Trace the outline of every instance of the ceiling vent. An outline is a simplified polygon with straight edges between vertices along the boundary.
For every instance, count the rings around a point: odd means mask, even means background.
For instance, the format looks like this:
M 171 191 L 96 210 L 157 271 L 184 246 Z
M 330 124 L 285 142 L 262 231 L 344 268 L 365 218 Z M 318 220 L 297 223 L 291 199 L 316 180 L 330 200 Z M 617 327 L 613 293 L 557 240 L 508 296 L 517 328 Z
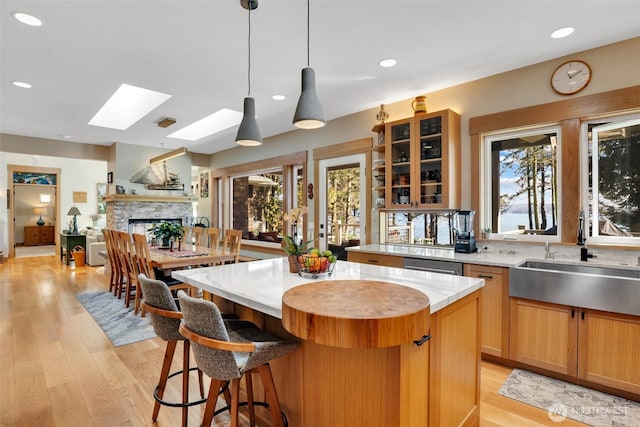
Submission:
M 157 123 L 158 127 L 166 128 L 176 123 L 176 120 L 172 118 L 165 118 L 163 119 Z

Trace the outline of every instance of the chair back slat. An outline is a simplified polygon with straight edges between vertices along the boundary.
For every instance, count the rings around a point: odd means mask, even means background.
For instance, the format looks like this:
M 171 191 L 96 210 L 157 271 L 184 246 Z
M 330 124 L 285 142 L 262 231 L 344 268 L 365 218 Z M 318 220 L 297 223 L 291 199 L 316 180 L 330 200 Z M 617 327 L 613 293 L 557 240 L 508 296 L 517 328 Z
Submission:
M 224 236 L 223 243 L 223 251 L 228 251 L 234 254 L 235 258 L 234 262 L 237 263 L 239 262 L 240 251 L 242 235 L 242 230 L 227 229 Z
M 211 248 L 215 248 L 219 246 L 220 240 L 221 230 L 218 228 L 212 227 L 207 228 L 208 243 L 208 247 Z

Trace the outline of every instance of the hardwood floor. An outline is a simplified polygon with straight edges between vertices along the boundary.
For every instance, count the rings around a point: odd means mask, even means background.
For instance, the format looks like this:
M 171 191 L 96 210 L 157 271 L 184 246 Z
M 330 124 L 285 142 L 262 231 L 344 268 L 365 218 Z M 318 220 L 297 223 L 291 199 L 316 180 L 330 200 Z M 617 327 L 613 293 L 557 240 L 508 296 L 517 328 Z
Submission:
M 150 419 L 154 402 L 152 394 L 158 378 L 166 344 L 157 338 L 115 348 L 74 296 L 81 292 L 108 289 L 108 282 L 101 269 L 87 266 L 76 269 L 63 265 L 55 256 L 16 259 L 0 264 L 0 427 L 27 426 L 180 426 L 182 412 L 177 408 L 162 407 L 156 425 Z M 482 366 L 480 426 L 584 426 L 569 419 L 561 423 L 551 422 L 544 411 L 499 395 L 498 390 L 510 372 L 509 368 L 484 362 Z M 190 408 L 189 426 L 200 426 L 203 406 Z M 180 397 L 180 380 L 170 382 L 165 398 L 175 400 Z M 181 369 L 181 350 L 176 352 L 173 371 Z M 192 396 L 196 396 L 197 381 L 194 374 Z M 228 424 L 220 420 L 215 426 L 224 426 Z

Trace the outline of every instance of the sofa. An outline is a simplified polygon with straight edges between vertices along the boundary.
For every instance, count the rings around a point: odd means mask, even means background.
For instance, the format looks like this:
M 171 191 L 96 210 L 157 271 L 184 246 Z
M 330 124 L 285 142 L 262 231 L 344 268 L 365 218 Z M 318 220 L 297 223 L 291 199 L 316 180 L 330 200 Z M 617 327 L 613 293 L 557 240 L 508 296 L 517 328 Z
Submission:
M 104 236 L 101 229 L 93 228 L 88 228 L 85 230 L 81 230 L 81 234 L 86 234 L 86 246 L 85 263 L 91 266 L 101 266 L 105 264 L 105 258 L 98 254 L 100 251 L 106 251 L 106 244 L 104 241 Z

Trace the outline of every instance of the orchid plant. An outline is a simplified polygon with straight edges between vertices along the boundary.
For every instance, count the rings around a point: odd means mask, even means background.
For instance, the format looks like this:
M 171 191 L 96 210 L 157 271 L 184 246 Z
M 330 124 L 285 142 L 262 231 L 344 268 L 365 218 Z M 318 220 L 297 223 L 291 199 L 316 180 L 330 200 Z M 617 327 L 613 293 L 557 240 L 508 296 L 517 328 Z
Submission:
M 304 206 L 292 208 L 291 212 L 283 214 L 283 220 L 290 223 L 293 231 L 292 235 L 283 235 L 283 249 L 288 255 L 299 254 L 308 252 L 309 246 L 313 241 L 311 240 L 304 242 L 298 237 L 298 223 L 302 221 L 302 217 L 308 213 L 308 208 Z

